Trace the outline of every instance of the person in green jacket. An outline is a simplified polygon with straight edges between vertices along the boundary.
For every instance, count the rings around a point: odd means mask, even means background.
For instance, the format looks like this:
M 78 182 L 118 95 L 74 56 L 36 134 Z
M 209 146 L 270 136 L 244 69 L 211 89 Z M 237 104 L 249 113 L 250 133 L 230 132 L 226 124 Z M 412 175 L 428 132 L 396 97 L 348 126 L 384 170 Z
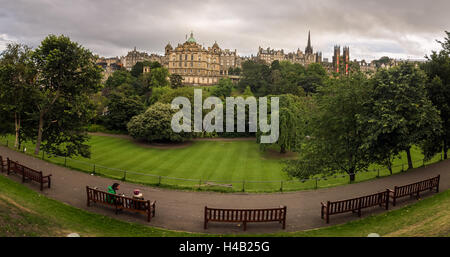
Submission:
M 114 185 L 108 187 L 108 193 L 113 194 L 117 194 L 117 192 L 116 191 L 120 189 L 120 184 L 116 183 L 112 184 Z M 114 202 L 115 198 L 108 195 L 107 196 L 107 201 L 112 204 L 114 204 Z

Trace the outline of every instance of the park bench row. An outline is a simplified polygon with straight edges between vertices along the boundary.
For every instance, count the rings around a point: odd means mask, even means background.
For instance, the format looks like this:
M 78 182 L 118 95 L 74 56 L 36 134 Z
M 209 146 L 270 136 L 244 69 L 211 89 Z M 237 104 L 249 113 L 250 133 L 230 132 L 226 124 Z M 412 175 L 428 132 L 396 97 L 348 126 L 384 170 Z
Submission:
M 390 199 L 392 199 L 392 203 L 395 207 L 397 199 L 406 196 L 414 196 L 418 199 L 421 192 L 429 190 L 430 192 L 434 189 L 439 193 L 439 186 L 440 174 L 439 176 L 403 186 L 395 186 L 393 190 L 389 189 L 383 192 L 345 200 L 331 202 L 330 200 L 325 203 L 321 202 L 321 218 L 326 220 L 326 223 L 329 223 L 330 215 L 339 214 L 349 212 L 358 213 L 358 216 L 361 216 L 361 210 L 367 208 L 375 206 L 382 206 L 388 211 Z
M 389 189 L 385 191 L 373 194 L 345 200 L 337 201 L 328 201 L 325 203 L 321 202 L 321 216 L 328 224 L 331 215 L 349 212 L 357 213 L 360 217 L 362 209 L 378 206 L 389 209 L 390 200 L 395 207 L 398 199 L 407 196 L 419 198 L 421 192 L 434 190 L 439 193 L 439 188 L 440 174 L 438 176 L 411 184 L 400 186 L 395 186 L 393 190 Z M 204 214 L 204 229 L 207 229 L 209 222 L 225 222 L 242 223 L 245 231 L 247 227 L 247 223 L 256 222 L 278 222 L 282 224 L 282 228 L 285 229 L 286 225 L 287 206 L 280 206 L 279 208 L 259 209 L 228 209 L 210 208 L 205 205 Z M 123 195 L 111 194 L 88 186 L 86 187 L 87 197 L 87 206 L 91 206 L 92 202 L 114 207 L 116 214 L 120 211 L 124 210 L 146 214 L 148 223 L 155 216 L 156 206 L 156 201 L 142 200 L 127 197 Z M 0 172 L 14 173 L 22 176 L 22 182 L 28 179 L 39 182 L 42 190 L 45 183 L 51 186 L 51 175 L 44 176 L 42 171 L 36 171 L 9 159 L 5 161 L 0 155 Z
M 45 183 L 49 189 L 51 186 L 51 174 L 49 175 L 44 176 L 42 171 L 38 171 L 25 166 L 18 163 L 19 162 L 12 161 L 8 157 L 6 161 L 0 156 L 1 169 L 0 169 L 2 173 L 6 170 L 7 174 L 9 175 L 12 173 L 22 176 L 22 183 L 23 183 L 27 180 L 31 180 L 40 183 L 40 190 L 42 191 L 44 187 Z

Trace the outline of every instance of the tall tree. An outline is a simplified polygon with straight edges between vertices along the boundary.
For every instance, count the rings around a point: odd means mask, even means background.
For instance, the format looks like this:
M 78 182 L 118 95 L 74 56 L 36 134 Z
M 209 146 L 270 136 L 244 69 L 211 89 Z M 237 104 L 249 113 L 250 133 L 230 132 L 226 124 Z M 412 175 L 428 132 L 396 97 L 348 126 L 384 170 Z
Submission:
M 89 100 L 89 95 L 98 91 L 101 87 L 101 68 L 94 63 L 95 57 L 91 52 L 65 36 L 48 35 L 34 52 L 33 56 L 38 72 L 37 86 L 38 90 L 38 97 L 35 103 L 38 114 L 38 121 L 35 154 L 39 154 L 42 142 L 45 141 L 46 151 L 55 152 L 60 147 L 65 147 L 65 153 L 69 155 L 80 154 L 84 156 L 89 156 L 88 146 L 82 143 L 87 139 L 84 129 L 93 115 L 95 108 Z
M 372 79 L 373 87 L 367 121 L 371 125 L 367 128 L 370 132 L 367 139 L 369 148 L 372 149 L 373 154 L 380 157 L 378 161 L 384 162 L 389 168 L 392 164 L 391 160 L 393 156 L 397 155 L 402 151 L 407 151 L 408 167 L 413 168 L 412 158 L 410 150 L 413 145 L 419 145 L 426 140 L 440 134 L 441 128 L 439 113 L 428 98 L 425 86 L 427 78 L 425 73 L 411 64 L 404 63 L 399 66 L 387 70 L 383 69 L 378 71 Z
M 272 145 L 276 145 L 280 148 L 280 153 L 284 154 L 288 151 L 292 151 L 297 152 L 301 150 L 301 145 L 309 134 L 307 126 L 310 115 L 312 100 L 308 97 L 300 97 L 288 94 L 284 95 L 272 95 L 268 96 L 269 100 L 272 97 L 279 97 L 279 137 L 277 142 L 272 144 L 260 144 L 263 150 Z M 258 137 L 262 135 L 261 133 L 257 133 Z
M 7 116 L 13 114 L 14 118 L 15 136 L 15 147 L 20 147 L 21 137 L 21 131 L 22 121 L 30 110 L 36 90 L 34 86 L 36 75 L 36 70 L 32 61 L 31 60 L 31 50 L 28 46 L 19 44 L 8 44 L 6 50 L 1 54 L 0 61 L 0 104 L 2 108 L 3 115 Z
M 427 57 L 428 60 L 422 67 L 428 75 L 428 81 L 426 85 L 426 89 L 429 97 L 433 104 L 440 112 L 440 117 L 442 121 L 443 128 L 442 133 L 440 136 L 425 142 L 423 147 L 425 151 L 426 156 L 430 157 L 439 152 L 443 152 L 445 160 L 448 158 L 447 154 L 450 142 L 450 32 L 446 32 L 446 37 L 443 42 L 437 41 L 441 44 L 442 48 L 439 52 L 433 51 L 431 56 Z
M 268 89 L 271 82 L 271 72 L 269 66 L 263 62 L 247 61 L 242 64 L 241 78 L 238 84 L 238 88 L 243 91 L 249 86 L 251 90 L 255 95 L 259 96 L 268 94 Z
M 327 73 L 326 71 L 321 64 L 315 63 L 309 65 L 306 69 L 305 74 L 303 78 L 300 83 L 300 84 L 303 88 L 306 94 L 309 95 L 316 92 L 317 88 L 324 85 L 325 80 L 327 77 Z
M 145 111 L 143 103 L 140 100 L 138 96 L 127 96 L 123 94 L 114 92 L 108 97 L 107 104 L 107 111 L 103 118 L 105 124 L 107 128 L 112 130 L 127 131 L 127 124 L 131 119 L 133 117 Z
M 298 160 L 288 161 L 288 165 L 284 169 L 291 176 L 304 179 L 319 174 L 327 175 L 341 172 L 345 172 L 349 175 L 350 181 L 354 181 L 357 172 L 367 169 L 371 161 L 367 157 L 367 151 L 363 148 L 364 140 L 367 135 L 364 125 L 359 120 L 359 116 L 368 97 L 368 86 L 367 79 L 361 74 L 353 74 L 349 77 L 344 77 L 336 79 L 328 80 L 326 86 L 318 89 L 318 93 L 314 96 L 317 106 L 310 114 L 312 116 L 308 125 L 310 133 L 309 140 L 305 140 L 301 150 Z

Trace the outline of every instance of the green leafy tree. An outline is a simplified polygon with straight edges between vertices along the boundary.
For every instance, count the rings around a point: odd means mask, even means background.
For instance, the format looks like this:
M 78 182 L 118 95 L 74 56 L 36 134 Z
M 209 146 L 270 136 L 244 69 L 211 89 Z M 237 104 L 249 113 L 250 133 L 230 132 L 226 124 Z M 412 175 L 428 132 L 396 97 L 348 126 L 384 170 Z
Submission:
M 447 154 L 450 142 L 450 55 L 450 32 L 446 32 L 447 36 L 443 42 L 437 41 L 441 44 L 442 48 L 439 52 L 433 51 L 431 55 L 427 58 L 428 60 L 422 67 L 427 74 L 429 79 L 425 86 L 429 97 L 433 104 L 440 112 L 440 116 L 442 123 L 443 130 L 440 136 L 432 138 L 423 144 L 423 148 L 427 157 L 433 156 L 437 153 L 442 152 L 444 153 L 444 159 L 448 158 Z
M 290 94 L 298 96 L 304 96 L 305 92 L 301 86 L 305 75 L 305 68 L 300 64 L 294 64 L 287 61 L 280 62 L 279 69 L 272 70 L 272 81 L 273 85 L 272 86 L 274 90 L 272 92 L 275 94 Z
M 393 68 L 389 70 L 383 69 L 378 71 L 371 80 L 370 98 L 366 105 L 364 114 L 360 116 L 362 122 L 366 123 L 368 133 L 364 147 L 370 152 L 369 156 L 373 162 L 386 166 L 392 174 L 392 168 L 393 160 L 403 151 L 407 152 L 409 169 L 413 167 L 410 150 L 411 146 L 415 144 L 419 144 L 425 139 L 439 135 L 440 123 L 438 113 L 426 96 L 426 92 L 424 87 L 426 79 L 425 74 L 421 71 L 408 64 L 403 64 L 399 67 Z
M 107 106 L 107 111 L 103 119 L 105 126 L 109 129 L 114 130 L 127 131 L 127 124 L 131 119 L 133 117 L 141 113 L 145 110 L 143 104 L 138 96 L 128 96 L 118 93 L 113 93 L 108 97 Z
M 142 62 L 136 62 L 136 63 L 132 68 L 130 72 L 130 74 L 136 78 L 137 78 L 143 74 L 143 68 L 146 67 L 150 67 L 150 70 L 152 70 L 156 68 L 160 68 L 162 67 L 160 63 L 156 61 L 153 62 L 149 61 L 144 61 Z
M 194 102 L 194 88 L 190 87 L 183 87 L 181 88 L 173 89 L 166 92 L 159 98 L 159 102 L 169 104 L 171 104 L 173 99 L 177 97 L 184 97 L 188 98 L 192 105 Z M 203 99 L 205 99 L 206 95 L 202 94 Z
M 241 72 L 241 68 L 237 67 L 236 68 L 230 67 L 228 70 L 228 75 L 234 75 L 239 76 Z
M 325 81 L 327 77 L 327 73 L 326 71 L 321 64 L 315 63 L 309 65 L 308 66 L 305 71 L 305 74 L 300 83 L 304 91 L 307 95 L 309 95 L 316 92 L 318 87 L 319 87 L 323 86 Z
M 310 134 L 302 145 L 298 160 L 288 161 L 284 169 L 291 176 L 303 179 L 320 174 L 325 175 L 343 172 L 349 173 L 350 181 L 354 181 L 356 172 L 368 169 L 370 162 L 367 156 L 367 151 L 362 147 L 367 133 L 363 124 L 361 124 L 358 118 L 368 98 L 367 90 L 368 86 L 367 79 L 362 74 L 353 74 L 349 77 L 344 77 L 327 81 L 327 85 L 319 89 L 318 93 L 314 97 L 317 106 L 311 114 L 308 124 Z
M 232 83 L 231 79 L 227 78 L 221 78 L 219 81 L 218 85 L 216 85 L 213 89 L 211 93 L 212 96 L 221 97 L 223 98 L 231 96 L 232 91 L 233 87 L 233 83 Z
M 137 81 L 137 79 L 133 76 L 132 76 L 130 72 L 126 70 L 117 70 L 110 76 L 108 78 L 105 83 L 105 88 L 103 89 L 103 93 L 104 95 L 108 95 L 111 91 L 113 91 L 119 87 L 120 86 L 126 84 L 132 86 L 136 85 Z
M 190 133 L 183 132 L 177 133 L 173 131 L 171 126 L 171 122 L 173 115 L 178 111 L 171 109 L 171 104 L 156 103 L 148 108 L 146 112 L 136 116 L 132 118 L 128 125 L 128 131 L 131 136 L 136 139 L 141 140 L 148 142 L 182 142 L 190 137 Z
M 277 142 L 272 144 L 262 144 L 260 145 L 263 150 L 266 149 L 272 145 L 276 145 L 280 148 L 280 153 L 285 153 L 289 151 L 299 152 L 302 143 L 308 134 L 307 126 L 309 114 L 310 99 L 303 97 L 303 98 L 293 95 L 287 94 L 285 95 L 271 95 L 267 97 L 279 97 L 279 137 Z M 262 134 L 258 133 L 258 139 Z
M 4 128 L 6 128 L 4 132 L 10 132 L 12 131 L 7 131 L 9 119 L 14 119 L 15 142 L 14 146 L 20 148 L 21 136 L 22 120 L 28 118 L 30 112 L 33 112 L 32 108 L 34 97 L 36 93 L 35 83 L 36 75 L 36 71 L 35 66 L 31 59 L 32 50 L 25 45 L 17 44 L 8 44 L 5 50 L 1 53 L 0 60 L 0 113 L 4 120 L 2 122 Z
M 175 89 L 181 87 L 182 87 L 183 79 L 181 75 L 177 74 L 170 74 L 170 83 L 171 87 Z
M 89 156 L 89 146 L 83 143 L 87 140 L 85 129 L 93 115 L 96 107 L 89 101 L 89 96 L 101 89 L 101 68 L 95 64 L 95 57 L 91 52 L 65 36 L 50 35 L 43 40 L 38 48 L 34 51 L 33 56 L 38 72 L 37 86 L 38 94 L 35 104 L 37 111 L 37 132 L 35 154 L 39 154 L 43 142 L 44 149 L 50 153 L 59 154 L 63 152 L 68 156 L 80 154 L 84 156 Z
M 427 77 L 423 71 L 417 68 L 412 64 L 403 63 L 399 66 L 386 70 L 381 70 L 373 77 L 374 89 L 372 97 L 373 114 L 369 120 L 372 124 L 370 136 L 377 140 L 382 141 L 374 144 L 384 150 L 382 144 L 389 140 L 386 144 L 391 144 L 389 153 L 395 155 L 404 150 L 407 154 L 408 164 L 409 169 L 413 168 L 412 158 L 410 150 L 413 145 L 418 145 L 430 138 L 434 138 L 441 134 L 441 122 L 438 111 L 427 97 L 427 93 L 425 88 Z
M 138 78 L 142 73 L 143 75 L 143 70 L 144 64 L 143 62 L 136 62 L 136 63 L 131 69 L 130 73 L 133 77 Z
M 245 88 L 250 87 L 253 93 L 258 96 L 267 95 L 268 91 L 271 81 L 271 72 L 269 66 L 263 62 L 246 61 L 242 65 L 241 79 L 238 84 L 238 88 L 245 91 Z

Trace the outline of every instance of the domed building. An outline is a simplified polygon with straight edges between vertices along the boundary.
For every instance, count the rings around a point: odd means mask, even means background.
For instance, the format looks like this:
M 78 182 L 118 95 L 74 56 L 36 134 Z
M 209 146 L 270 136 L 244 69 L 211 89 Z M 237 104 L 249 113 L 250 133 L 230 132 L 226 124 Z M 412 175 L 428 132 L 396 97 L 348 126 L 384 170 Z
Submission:
M 179 44 L 174 49 L 169 43 L 165 48 L 165 58 L 166 60 L 165 65 L 171 74 L 177 74 L 182 76 L 184 84 L 193 85 L 212 85 L 217 84 L 221 76 L 224 74 L 220 64 L 220 59 L 222 51 L 216 42 L 210 47 L 206 48 L 199 44 L 194 37 L 192 31 L 189 38 L 183 44 Z

